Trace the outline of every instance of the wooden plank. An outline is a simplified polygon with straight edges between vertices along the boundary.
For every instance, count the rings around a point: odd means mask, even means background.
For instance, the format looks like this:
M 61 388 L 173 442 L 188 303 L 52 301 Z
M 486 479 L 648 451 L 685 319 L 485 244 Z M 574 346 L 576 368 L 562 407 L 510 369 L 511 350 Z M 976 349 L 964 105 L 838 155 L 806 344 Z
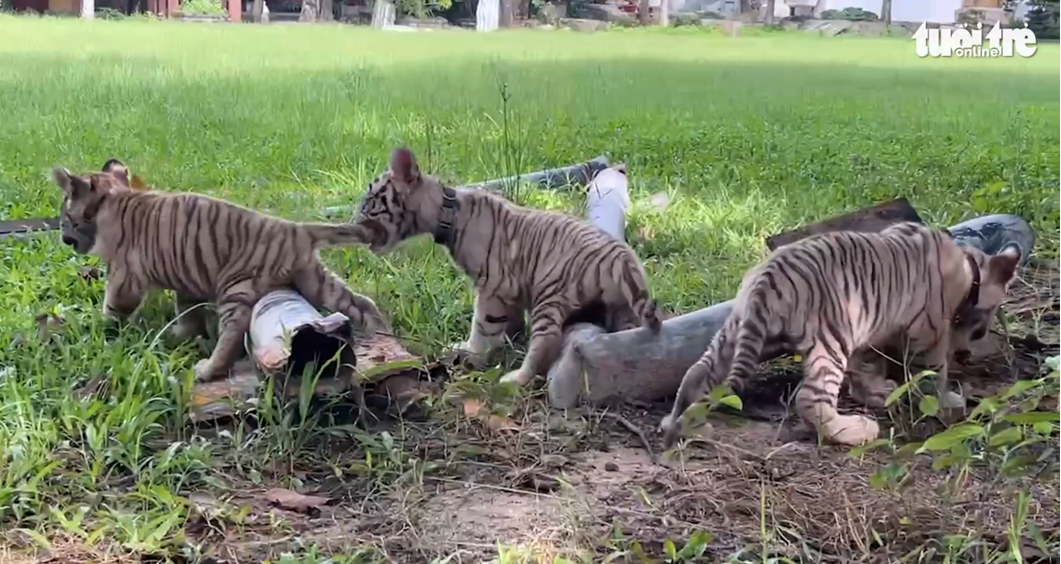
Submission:
M 845 230 L 849 231 L 872 232 L 880 231 L 892 224 L 904 221 L 924 223 L 906 198 L 899 198 L 894 200 L 878 204 L 870 207 L 791 230 L 767 238 L 766 245 L 772 251 L 780 247 L 816 234 L 828 232 Z

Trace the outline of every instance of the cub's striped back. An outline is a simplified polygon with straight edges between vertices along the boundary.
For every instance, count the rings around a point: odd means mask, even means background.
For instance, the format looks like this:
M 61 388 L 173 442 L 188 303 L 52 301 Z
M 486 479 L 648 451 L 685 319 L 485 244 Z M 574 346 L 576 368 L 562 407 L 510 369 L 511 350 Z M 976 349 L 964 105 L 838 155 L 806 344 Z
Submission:
M 207 379 L 226 372 L 235 359 L 249 325 L 251 310 L 259 298 L 272 290 L 293 287 L 317 308 L 346 314 L 361 331 L 385 330 L 388 325 L 371 299 L 352 292 L 320 262 L 318 250 L 323 245 L 362 245 L 365 231 L 356 225 L 335 225 L 294 222 L 267 216 L 236 204 L 201 195 L 130 189 L 128 169 L 112 158 L 101 172 L 78 176 L 56 167 L 53 178 L 64 191 L 61 223 L 62 241 L 79 253 L 95 253 L 106 262 L 108 269 L 103 311 L 107 317 L 121 319 L 133 313 L 149 289 L 171 289 L 177 293 L 178 310 L 206 301 L 216 302 L 219 319 L 219 339 L 212 356 L 196 365 L 197 378 Z M 183 337 L 200 328 L 178 323 L 176 332 Z
M 928 365 L 938 368 L 940 392 L 949 405 L 957 402 L 945 388 L 948 357 L 954 351 L 968 350 L 969 341 L 984 337 L 1020 261 L 1020 250 L 1010 245 L 991 258 L 973 247 L 960 248 L 949 235 L 915 223 L 901 223 L 877 233 L 836 232 L 817 235 L 778 249 L 745 275 L 733 311 L 700 360 L 685 375 L 670 415 L 661 423 L 668 449 L 678 439 L 680 415 L 706 390 L 726 380 L 738 387 L 757 365 L 765 345 L 779 343 L 802 355 L 805 375 L 796 398 L 796 411 L 825 437 L 839 443 L 853 445 L 876 439 L 879 429 L 875 421 L 858 415 L 839 415 L 836 408 L 839 390 L 850 362 L 860 364 L 868 347 L 885 347 L 899 339 L 908 339 L 912 351 L 924 354 Z M 883 375 L 863 374 L 856 366 L 858 397 L 877 396 L 865 387 L 882 386 Z M 864 378 L 879 377 L 874 383 Z

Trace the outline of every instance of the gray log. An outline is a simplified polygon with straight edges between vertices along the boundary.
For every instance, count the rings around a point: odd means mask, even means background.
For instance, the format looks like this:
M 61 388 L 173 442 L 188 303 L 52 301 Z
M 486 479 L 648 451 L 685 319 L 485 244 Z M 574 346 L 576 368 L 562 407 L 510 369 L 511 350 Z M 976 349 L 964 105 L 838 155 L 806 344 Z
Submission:
M 675 395 L 687 368 L 697 361 L 732 310 L 732 300 L 664 321 L 660 334 L 655 336 L 642 328 L 614 333 L 586 330 L 571 331 L 565 344 L 565 356 L 558 361 L 550 375 L 549 390 L 552 406 L 559 408 L 571 408 L 580 400 L 590 403 L 599 403 L 617 400 L 656 401 Z M 992 255 L 1008 243 L 1016 243 L 1022 249 L 1022 262 L 1026 262 L 1035 242 L 1035 236 L 1028 224 L 1019 217 L 1010 215 L 994 215 L 968 220 L 949 229 L 960 244 L 974 246 Z M 781 353 L 769 351 L 766 357 Z M 578 390 L 578 397 L 572 397 L 574 390 Z

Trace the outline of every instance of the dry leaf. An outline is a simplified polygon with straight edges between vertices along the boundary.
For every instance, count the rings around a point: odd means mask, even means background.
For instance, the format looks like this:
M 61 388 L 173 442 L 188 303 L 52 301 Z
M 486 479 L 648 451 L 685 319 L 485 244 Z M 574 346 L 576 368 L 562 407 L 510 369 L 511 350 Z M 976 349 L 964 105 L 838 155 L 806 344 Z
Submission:
M 329 498 L 319 496 L 305 495 L 291 490 L 280 488 L 274 488 L 269 490 L 264 494 L 268 502 L 284 509 L 303 513 L 318 510 L 330 502 Z
M 477 400 L 471 399 L 465 399 L 463 405 L 464 413 L 466 417 L 482 421 L 486 427 L 493 431 L 519 431 L 519 426 L 513 421 L 507 417 L 490 414 L 488 410 Z

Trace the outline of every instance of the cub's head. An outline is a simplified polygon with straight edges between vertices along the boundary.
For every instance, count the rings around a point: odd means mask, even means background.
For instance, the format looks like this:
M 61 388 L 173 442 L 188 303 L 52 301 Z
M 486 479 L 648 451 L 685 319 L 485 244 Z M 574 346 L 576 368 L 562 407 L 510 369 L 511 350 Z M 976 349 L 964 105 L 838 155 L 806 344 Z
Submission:
M 438 179 L 422 174 L 411 151 L 403 147 L 392 150 L 387 170 L 371 182 L 362 200 L 355 222 L 365 228 L 369 235 L 369 249 L 376 254 L 387 253 L 403 240 L 431 231 L 433 218 L 437 218 L 442 199 L 442 186 Z
M 58 167 L 53 169 L 53 179 L 63 190 L 60 224 L 63 243 L 70 246 L 77 252 L 83 254 L 89 253 L 95 245 L 97 232 L 96 217 L 101 205 L 108 195 L 115 192 L 130 190 L 129 171 L 121 162 L 115 159 L 109 159 L 104 165 L 101 171 L 78 176 L 71 174 L 66 168 Z
M 1004 247 L 995 255 L 987 255 L 975 247 L 963 246 L 962 250 L 969 264 L 966 268 L 972 271 L 974 283 L 969 293 L 957 311 L 952 325 L 952 350 L 960 355 L 966 354 L 970 349 L 972 343 L 985 337 L 990 329 L 1000 306 L 1005 299 L 1010 285 L 1015 278 L 1022 254 L 1020 248 L 1013 243 Z M 979 284 L 975 283 L 978 276 Z

